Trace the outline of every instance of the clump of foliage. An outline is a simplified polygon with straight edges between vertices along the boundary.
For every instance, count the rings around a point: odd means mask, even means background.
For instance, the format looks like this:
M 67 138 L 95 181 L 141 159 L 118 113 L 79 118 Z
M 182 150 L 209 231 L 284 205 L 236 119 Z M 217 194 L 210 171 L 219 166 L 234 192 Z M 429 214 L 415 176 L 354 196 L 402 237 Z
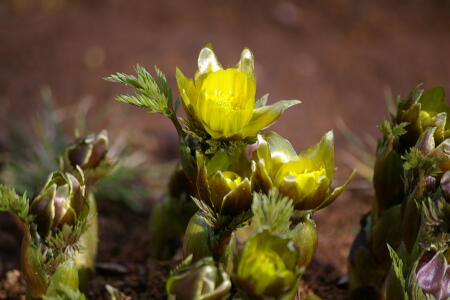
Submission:
M 363 219 L 361 231 L 354 243 L 350 257 L 350 289 L 355 290 L 371 287 L 389 299 L 447 299 L 450 294 L 448 278 L 450 273 L 447 269 L 449 240 L 449 209 L 447 192 L 450 173 L 448 167 L 450 126 L 447 120 L 447 115 L 450 110 L 445 101 L 443 88 L 435 87 L 425 91 L 418 87 L 413 89 L 407 98 L 397 100 L 397 111 L 391 115 L 391 121 L 384 121 L 380 127 L 383 136 L 378 145 L 373 180 L 376 196 L 372 209 Z

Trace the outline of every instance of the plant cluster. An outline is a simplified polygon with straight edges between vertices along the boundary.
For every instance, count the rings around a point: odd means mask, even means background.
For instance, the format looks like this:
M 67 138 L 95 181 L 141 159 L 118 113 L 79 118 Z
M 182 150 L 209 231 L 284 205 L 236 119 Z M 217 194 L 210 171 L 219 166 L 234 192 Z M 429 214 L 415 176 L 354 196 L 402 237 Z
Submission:
M 172 258 L 180 248 L 184 259 L 170 274 L 166 284 L 168 300 L 230 299 L 293 299 L 298 297 L 300 278 L 311 262 L 317 247 L 318 234 L 312 214 L 331 204 L 350 182 L 354 173 L 340 187 L 332 188 L 334 173 L 334 137 L 331 131 L 324 134 L 318 143 L 298 153 L 289 141 L 274 131 L 264 131 L 278 120 L 284 111 L 301 101 L 289 100 L 268 104 L 268 94 L 256 100 L 256 79 L 253 53 L 245 48 L 236 67 L 223 68 L 209 44 L 200 51 L 197 70 L 192 80 L 176 69 L 179 99 L 175 99 L 164 74 L 156 67 L 154 76 L 141 66 L 136 67 L 136 75 L 117 73 L 105 79 L 133 87 L 136 93 L 120 95 L 115 99 L 170 118 L 178 134 L 180 159 L 169 181 L 165 198 L 153 208 L 150 219 L 151 255 L 160 259 Z M 450 298 L 450 124 L 446 119 L 450 110 L 441 87 L 424 90 L 418 86 L 405 98 L 397 98 L 396 111 L 379 126 L 382 136 L 378 143 L 373 170 L 364 173 L 373 178 L 375 197 L 370 211 L 361 219 L 361 229 L 353 243 L 349 259 L 349 287 L 357 296 L 371 288 L 382 300 L 442 300 Z M 38 155 L 30 177 L 19 176 L 30 160 L 29 152 L 24 151 L 7 173 L 17 181 L 18 191 L 7 185 L 0 184 L 0 211 L 9 211 L 16 216 L 23 232 L 21 253 L 22 271 L 27 284 L 27 297 L 31 299 L 85 299 L 82 293 L 93 273 L 98 241 L 98 222 L 94 187 L 117 166 L 117 161 L 111 157 L 106 131 L 80 138 L 60 152 L 61 142 L 51 152 Z M 23 191 L 36 185 L 36 178 L 50 167 L 54 167 L 45 182 L 31 198 Z M 119 290 L 107 284 L 106 289 L 114 299 L 124 297 Z M 59 153 L 58 165 L 45 165 L 46 160 L 51 162 L 55 152 Z M 119 184 L 109 184 L 111 192 L 120 190 Z M 177 112 L 181 105 L 185 113 L 184 118 Z
M 27 284 L 27 297 L 31 299 L 80 299 L 84 297 L 78 288 L 86 288 L 87 282 L 94 270 L 94 262 L 97 251 L 98 227 L 96 202 L 93 193 L 94 184 L 101 178 L 107 175 L 115 165 L 112 159 L 107 156 L 108 148 L 108 139 L 105 131 L 98 135 L 89 135 L 83 138 L 79 138 L 61 154 L 59 170 L 51 172 L 43 185 L 33 197 L 28 197 L 25 191 L 21 196 L 11 187 L 4 185 L 0 185 L 0 211 L 8 211 L 14 214 L 18 220 L 23 233 L 21 252 L 21 262 L 23 274 Z
M 167 282 L 167 292 L 170 299 L 293 299 L 297 292 L 300 277 L 311 261 L 316 249 L 318 236 L 312 214 L 332 203 L 350 181 L 352 176 L 340 188 L 331 188 L 335 170 L 333 132 L 326 133 L 318 143 L 298 154 L 289 141 L 275 132 L 264 133 L 260 132 L 274 123 L 286 109 L 301 102 L 296 100 L 280 101 L 268 106 L 268 94 L 256 100 L 256 82 L 253 53 L 248 49 L 244 49 L 236 66 L 231 68 L 223 68 L 210 45 L 199 51 L 198 68 L 193 79 L 188 78 L 177 68 L 176 75 L 180 99 L 174 100 L 172 92 L 163 73 L 156 67 L 154 77 L 140 65 L 136 67 L 136 75 L 117 73 L 105 79 L 110 81 L 122 83 L 137 89 L 134 94 L 119 95 L 116 99 L 165 116 L 171 120 L 178 133 L 180 145 L 180 165 L 170 180 L 167 197 L 152 215 L 153 239 L 152 253 L 160 257 L 167 257 L 173 254 L 173 250 L 167 248 L 167 244 L 185 231 L 182 248 L 184 259 L 180 266 L 173 270 Z M 186 114 L 185 118 L 177 116 L 177 110 L 181 104 Z M 162 228 L 170 228 L 166 238 L 160 236 L 166 233 Z
M 373 179 L 376 197 L 371 210 L 363 219 L 361 230 L 354 242 L 349 261 L 349 277 L 350 289 L 355 290 L 370 287 L 388 299 L 447 299 L 450 295 L 450 270 L 447 266 L 449 262 L 450 224 L 450 203 L 449 199 L 450 124 L 446 121 L 450 107 L 446 104 L 443 87 L 435 87 L 425 91 L 417 86 L 405 99 L 397 98 L 397 111 L 391 115 L 391 121 L 384 121 L 380 127 L 383 136 L 378 144 Z

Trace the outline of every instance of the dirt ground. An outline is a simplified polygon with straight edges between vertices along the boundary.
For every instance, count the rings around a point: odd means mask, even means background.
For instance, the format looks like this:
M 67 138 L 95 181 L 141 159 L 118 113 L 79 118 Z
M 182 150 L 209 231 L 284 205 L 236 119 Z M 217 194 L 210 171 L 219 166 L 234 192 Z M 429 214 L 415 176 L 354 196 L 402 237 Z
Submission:
M 41 87 L 50 87 L 58 106 L 74 107 L 83 100 L 92 104 L 88 119 L 93 131 L 105 127 L 113 133 L 126 124 L 136 144 L 147 152 L 152 164 L 176 160 L 176 134 L 168 121 L 140 110 L 113 101 L 114 96 L 127 89 L 100 79 L 114 72 L 132 72 L 132 66 L 138 63 L 150 69 L 155 63 L 164 71 L 173 87 L 175 66 L 180 67 L 186 75 L 195 72 L 197 51 L 208 42 L 212 43 L 224 65 L 235 65 L 242 47 L 248 46 L 255 54 L 259 96 L 269 92 L 272 100 L 299 98 L 303 103 L 291 109 L 273 129 L 290 139 L 299 151 L 318 140 L 327 130 L 334 129 L 336 136 L 337 181 L 341 182 L 351 169 L 346 158 L 347 142 L 338 129 L 338 120 L 342 119 L 360 137 L 377 136 L 376 126 L 387 114 L 385 99 L 391 95 L 404 95 L 420 82 L 429 87 L 438 84 L 450 89 L 450 0 L 351 1 L 340 0 L 324 1 L 223 1 L 201 0 L 196 1 L 130 0 L 2 0 L 0 4 L 0 101 L 2 108 L 30 116 L 36 111 Z M 106 299 L 105 283 L 115 286 L 133 299 L 164 299 L 164 279 L 175 262 L 158 262 L 148 256 L 148 246 L 151 241 L 147 233 L 148 212 L 138 215 L 102 198 L 99 209 L 101 229 L 98 274 L 93 281 L 88 295 L 90 299 Z M 325 299 L 350 299 L 344 287 L 339 287 L 338 282 L 346 272 L 346 259 L 352 240 L 358 229 L 360 216 L 369 209 L 372 193 L 369 184 L 357 179 L 335 204 L 316 215 L 320 238 L 315 260 L 304 276 L 304 287 Z M 6 214 L 0 214 L 0 299 L 18 299 L 24 294 L 17 253 L 21 238 L 14 223 Z M 0 120 L 0 129 L 13 123 L 13 117 L 3 116 Z

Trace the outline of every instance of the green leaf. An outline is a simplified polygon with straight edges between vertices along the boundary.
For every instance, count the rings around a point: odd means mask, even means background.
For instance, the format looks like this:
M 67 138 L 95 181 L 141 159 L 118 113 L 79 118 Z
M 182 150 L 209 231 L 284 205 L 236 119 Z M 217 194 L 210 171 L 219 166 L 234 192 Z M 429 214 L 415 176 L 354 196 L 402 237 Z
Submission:
M 384 120 L 381 125 L 378 126 L 378 129 L 387 137 L 397 137 L 403 135 L 407 132 L 405 128 L 408 124 L 407 122 L 403 122 L 399 124 L 395 124 L 388 122 L 390 121 Z
M 115 100 L 140 107 L 149 109 L 153 113 L 159 113 L 168 117 L 169 117 L 173 114 L 172 93 L 168 85 L 165 75 L 155 66 L 155 71 L 156 75 L 155 78 L 143 67 L 139 65 L 135 66 L 136 76 L 120 73 L 116 73 L 104 79 L 108 81 L 119 83 L 134 87 L 138 91 L 133 95 L 119 95 Z
M 393 270 L 396 276 L 400 282 L 401 286 L 405 292 L 406 288 L 406 284 L 405 279 L 403 272 L 403 262 L 392 247 L 388 244 L 387 245 L 392 261 L 392 264 Z
M 13 188 L 0 184 L 0 211 L 7 211 L 11 212 L 15 214 L 24 222 L 29 222 L 33 220 L 33 216 L 29 214 L 29 201 L 25 193 L 20 197 Z
M 424 91 L 419 101 L 421 104 L 421 109 L 426 111 L 441 112 L 446 112 L 448 108 L 448 107 L 445 101 L 445 93 L 444 88 L 440 86 L 437 86 Z
M 405 170 L 417 169 L 421 169 L 425 171 L 425 175 L 434 176 L 438 175 L 441 171 L 438 165 L 442 158 L 431 157 L 426 155 L 419 150 L 415 146 L 401 158 L 405 160 L 404 167 Z

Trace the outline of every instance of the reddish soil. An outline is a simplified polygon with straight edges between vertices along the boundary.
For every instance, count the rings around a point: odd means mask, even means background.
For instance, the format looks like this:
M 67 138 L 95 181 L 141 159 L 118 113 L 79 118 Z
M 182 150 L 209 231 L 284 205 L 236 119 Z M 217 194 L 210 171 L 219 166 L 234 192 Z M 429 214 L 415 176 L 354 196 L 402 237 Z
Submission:
M 125 125 L 130 128 L 129 135 L 138 146 L 147 152 L 151 163 L 156 164 L 174 159 L 176 155 L 176 136 L 168 121 L 111 100 L 119 93 L 125 91 L 123 87 L 106 82 L 100 79 L 116 71 L 129 72 L 137 62 L 149 68 L 156 64 L 165 72 L 173 86 L 175 65 L 190 75 L 194 72 L 197 52 L 208 42 L 212 42 L 225 65 L 234 65 L 243 46 L 249 46 L 255 53 L 259 95 L 270 92 L 272 100 L 298 98 L 304 102 L 289 111 L 273 129 L 288 137 L 299 151 L 319 139 L 328 129 L 335 129 L 337 154 L 338 181 L 342 181 L 349 168 L 344 162 L 346 141 L 337 129 L 336 121 L 341 117 L 360 137 L 377 135 L 375 125 L 386 116 L 385 97 L 390 94 L 404 94 L 417 84 L 423 82 L 425 86 L 440 85 L 450 89 L 450 2 L 443 0 L 418 1 L 343 1 L 241 1 L 85 0 L 6 0 L 0 2 L 0 102 L 3 108 L 32 116 L 39 101 L 39 91 L 44 86 L 50 87 L 59 106 L 75 107 L 82 100 L 93 104 L 89 122 L 92 130 L 107 127 L 113 134 Z M 133 299 L 164 299 L 164 281 L 175 261 L 159 262 L 149 257 L 148 212 L 136 214 L 115 203 L 101 200 L 99 208 L 101 231 L 98 260 L 100 264 L 88 294 L 89 299 L 107 299 L 106 283 L 118 288 Z M 359 227 L 359 217 L 370 208 L 371 194 L 370 185 L 357 181 L 330 207 L 316 215 L 320 238 L 316 257 L 304 277 L 302 288 L 309 293 L 313 292 L 324 299 L 350 299 L 345 287 L 338 287 L 338 282 L 346 272 L 346 261 L 350 245 Z M 20 234 L 7 214 L 0 214 L 0 299 L 20 299 L 24 294 L 24 283 L 20 276 L 17 250 L 20 245 Z M 0 121 L 0 129 L 15 121 L 12 117 L 4 116 Z M 145 199 L 148 208 L 154 199 Z M 371 299 L 367 294 L 357 299 Z

